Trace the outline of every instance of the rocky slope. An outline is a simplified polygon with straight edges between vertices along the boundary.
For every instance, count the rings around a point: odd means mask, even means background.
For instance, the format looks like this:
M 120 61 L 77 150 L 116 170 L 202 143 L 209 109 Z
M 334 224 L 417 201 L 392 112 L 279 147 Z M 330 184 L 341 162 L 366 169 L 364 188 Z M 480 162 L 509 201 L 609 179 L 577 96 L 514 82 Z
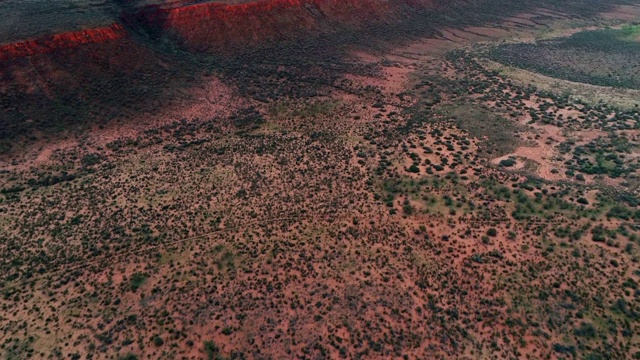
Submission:
M 33 18 L 48 20 L 45 24 L 35 24 L 30 27 L 22 22 L 18 27 L 5 23 L 0 26 L 0 108 L 4 114 L 0 129 L 0 154 L 10 147 L 7 143 L 22 138 L 36 138 L 31 134 L 52 129 L 68 130 L 89 124 L 100 124 L 144 108 L 153 109 L 174 99 L 173 88 L 181 88 L 180 83 L 189 83 L 200 76 L 199 63 L 183 53 L 177 54 L 167 44 L 166 38 L 191 51 L 223 54 L 295 40 L 311 43 L 318 35 L 356 30 L 374 24 L 396 24 L 407 19 L 413 12 L 443 7 L 445 0 L 314 0 L 214 1 L 196 2 L 153 0 L 118 0 L 99 4 L 81 1 L 73 6 L 51 7 L 43 2 L 38 9 L 30 8 Z M 61 20 L 53 22 L 54 14 L 41 15 L 50 11 L 57 13 Z M 88 15 L 78 15 L 77 22 L 69 22 L 73 15 L 68 12 Z M 30 14 L 24 13 L 17 19 L 28 19 Z M 225 60 L 232 64 L 239 64 L 238 60 Z M 111 23 L 104 21 L 112 13 Z M 334 45 L 324 45 L 325 49 L 333 49 Z M 20 7 L 14 0 L 10 5 Z
M 438 8 L 451 1 L 440 0 L 268 0 L 229 4 L 214 2 L 199 3 L 185 2 L 149 5 L 139 10 L 127 19 L 136 19 L 137 23 L 161 33 L 169 33 L 174 35 L 190 48 L 200 50 L 243 47 L 293 39 L 304 35 L 322 33 L 330 33 L 346 29 L 350 30 L 377 23 L 391 23 L 405 19 L 411 14 L 420 11 Z
M 123 38 L 128 35 L 125 29 L 121 24 L 115 23 L 110 26 L 78 31 L 65 32 L 7 44 L 0 46 L 0 61 L 39 54 L 46 54 L 62 48 L 73 48 L 87 44 L 95 44 Z
M 121 1 L 120 19 L 114 19 L 113 25 L 71 31 L 55 32 L 26 39 L 16 39 L 8 32 L 4 38 L 13 40 L 0 45 L 0 61 L 12 58 L 48 53 L 61 48 L 72 48 L 83 44 L 100 43 L 125 37 L 130 30 L 137 31 L 141 28 L 159 36 L 169 35 L 193 50 L 241 49 L 246 46 L 253 46 L 298 38 L 311 34 L 331 33 L 342 30 L 351 30 L 378 23 L 392 23 L 403 20 L 416 11 L 435 9 L 453 1 L 441 0 L 260 0 L 262 1 L 224 3 L 216 1 L 200 2 L 187 1 L 158 3 Z M 128 31 L 122 23 L 129 25 Z

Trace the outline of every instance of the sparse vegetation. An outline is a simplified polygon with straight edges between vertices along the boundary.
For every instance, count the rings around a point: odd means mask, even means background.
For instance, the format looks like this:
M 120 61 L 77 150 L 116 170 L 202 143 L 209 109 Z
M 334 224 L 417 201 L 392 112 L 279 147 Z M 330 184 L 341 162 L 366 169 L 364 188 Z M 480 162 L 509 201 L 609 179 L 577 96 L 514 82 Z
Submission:
M 640 353 L 637 331 L 640 235 L 638 189 L 638 110 L 593 104 L 519 83 L 485 66 L 485 45 L 438 53 L 420 41 L 387 57 L 388 44 L 377 44 L 379 51 L 356 60 L 341 49 L 330 51 L 315 39 L 290 52 L 260 50 L 220 59 L 179 49 L 173 56 L 199 69 L 171 70 L 179 64 L 161 48 L 151 57 L 162 75 L 149 86 L 163 85 L 176 72 L 179 80 L 172 91 L 196 88 L 179 101 L 184 119 L 159 110 L 158 119 L 125 134 L 107 127 L 55 146 L 44 142 L 31 149 L 16 141 L 4 164 L 0 173 L 0 258 L 1 354 L 6 358 L 62 358 L 165 359 L 192 357 L 212 359 L 275 358 L 630 358 Z M 544 30 L 534 22 L 555 25 L 564 19 L 534 15 L 529 32 Z M 156 73 L 143 67 L 124 97 Z M 549 9 L 579 11 L 580 5 L 548 3 Z M 581 21 L 593 25 L 591 2 Z M 202 90 L 196 77 L 215 84 Z M 118 100 L 117 86 L 104 99 Z M 487 5 L 490 12 L 501 6 L 500 1 Z M 147 97 L 150 104 L 165 95 Z M 475 36 L 458 29 L 459 36 Z M 443 29 L 441 38 L 453 36 Z

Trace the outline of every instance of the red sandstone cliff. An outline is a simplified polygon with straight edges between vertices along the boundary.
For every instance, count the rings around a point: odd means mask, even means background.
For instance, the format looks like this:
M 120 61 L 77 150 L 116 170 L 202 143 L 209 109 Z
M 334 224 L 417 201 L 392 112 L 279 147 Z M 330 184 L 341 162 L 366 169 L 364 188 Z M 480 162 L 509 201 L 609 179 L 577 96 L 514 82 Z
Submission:
M 132 16 L 139 23 L 157 30 L 175 35 L 188 47 L 201 50 L 232 46 L 236 47 L 251 46 L 266 42 L 286 40 L 314 32 L 329 33 L 342 29 L 351 29 L 374 23 L 401 21 L 415 9 L 434 9 L 444 4 L 447 0 L 261 0 L 231 5 L 219 3 L 187 3 L 173 2 L 168 4 L 147 6 Z
M 72 48 L 86 44 L 91 44 L 100 43 L 125 37 L 128 34 L 122 25 L 114 23 L 111 26 L 72 32 L 66 32 L 8 44 L 0 45 L 0 61 L 39 54 L 45 54 L 63 48 Z
M 227 48 L 239 48 L 289 40 L 315 33 L 329 33 L 346 29 L 355 29 L 374 23 L 392 23 L 404 19 L 415 10 L 424 9 L 434 9 L 454 0 L 258 0 L 254 1 L 229 4 L 218 2 L 171 1 L 142 7 L 132 11 L 130 9 L 121 17 L 133 26 L 142 26 L 160 33 L 171 34 L 189 48 L 197 50 L 219 50 Z M 87 44 L 101 43 L 126 37 L 128 32 L 122 25 L 115 23 L 107 27 L 62 33 L 0 45 L 0 61 L 39 54 L 49 53 L 61 48 L 72 48 Z

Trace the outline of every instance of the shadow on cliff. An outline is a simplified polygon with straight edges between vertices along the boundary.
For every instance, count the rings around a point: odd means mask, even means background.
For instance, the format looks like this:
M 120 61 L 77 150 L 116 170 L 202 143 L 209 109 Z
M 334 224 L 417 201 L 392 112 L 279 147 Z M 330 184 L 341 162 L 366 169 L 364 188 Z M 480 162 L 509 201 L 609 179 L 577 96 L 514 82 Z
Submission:
M 31 142 L 43 137 L 69 132 L 81 131 L 92 125 L 104 125 L 115 119 L 133 119 L 136 113 L 145 112 L 152 113 L 175 100 L 179 90 L 195 85 L 198 70 L 193 63 L 140 44 L 136 38 L 124 37 L 119 39 L 79 46 L 59 48 L 30 56 L 6 59 L 0 63 L 0 152 L 9 152 L 17 140 Z

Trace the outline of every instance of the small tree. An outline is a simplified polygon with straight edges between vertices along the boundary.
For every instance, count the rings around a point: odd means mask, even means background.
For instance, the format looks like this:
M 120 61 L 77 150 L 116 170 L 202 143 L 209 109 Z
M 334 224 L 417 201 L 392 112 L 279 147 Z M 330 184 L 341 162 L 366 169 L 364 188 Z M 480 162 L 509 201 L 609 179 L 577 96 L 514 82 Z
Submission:
M 155 336 L 153 339 L 153 342 L 155 346 L 162 346 L 164 344 L 164 340 L 159 336 Z
M 215 359 L 218 354 L 219 356 L 219 348 L 215 343 L 214 341 L 205 341 L 203 345 L 204 351 L 206 353 L 207 359 L 211 360 Z

